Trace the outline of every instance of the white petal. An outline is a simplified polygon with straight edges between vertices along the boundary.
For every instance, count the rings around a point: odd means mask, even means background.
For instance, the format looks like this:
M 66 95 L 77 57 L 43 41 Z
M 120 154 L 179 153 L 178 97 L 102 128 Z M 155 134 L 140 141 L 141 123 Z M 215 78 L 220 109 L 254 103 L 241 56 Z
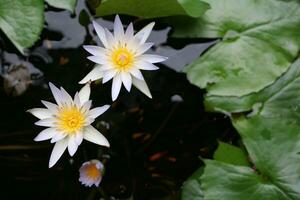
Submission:
M 112 34 L 109 30 L 105 28 L 105 34 L 107 39 L 108 47 L 106 48 L 111 49 L 115 46 L 117 40 L 115 40 L 114 36 Z
M 148 54 L 144 54 L 140 56 L 139 55 L 139 59 L 150 63 L 156 63 L 164 61 L 168 58 L 163 56 L 157 55 Z
M 62 98 L 64 99 L 64 103 L 68 104 L 72 104 L 73 103 L 73 99 L 72 98 L 66 91 L 62 86 L 60 89 L 61 90 Z
M 52 151 L 50 158 L 49 164 L 49 168 L 51 168 L 59 159 L 60 158 L 67 147 L 68 143 L 68 140 L 66 139 L 62 140 L 61 140 L 56 143 Z
M 81 105 L 82 105 L 89 100 L 91 91 L 90 86 L 90 85 L 88 82 L 79 92 L 79 97 Z
M 145 43 L 140 46 L 139 47 L 136 51 L 137 52 L 136 55 L 137 56 L 141 55 L 151 48 L 152 47 L 154 43 Z
M 110 146 L 109 143 L 105 137 L 97 130 L 93 127 L 92 126 L 88 126 L 86 127 L 85 127 L 83 135 L 84 139 L 93 143 L 100 145 L 109 147 Z
M 94 122 L 96 120 L 94 118 L 90 117 L 86 117 L 84 126 L 88 126 Z
M 52 138 L 50 142 L 53 143 L 54 143 L 63 139 L 68 135 L 65 133 L 60 132 L 56 132 L 56 133 Z
M 83 135 L 80 131 L 79 133 L 76 133 L 75 138 L 76 143 L 78 146 L 82 143 L 83 139 Z
M 116 74 L 117 72 L 117 70 L 114 69 L 106 71 L 103 75 L 103 78 L 102 83 L 105 83 L 112 79 Z
M 106 63 L 106 61 L 105 57 L 101 56 L 88 56 L 87 59 L 88 59 L 94 62 L 94 63 L 101 64 L 101 65 Z
M 118 15 L 116 15 L 114 23 L 114 35 L 116 39 L 117 40 L 122 41 L 124 37 L 124 32 L 122 23 Z
M 134 32 L 133 25 L 134 24 L 130 23 L 127 28 L 125 33 L 125 37 L 124 40 L 127 41 L 131 40 L 133 37 Z
M 57 87 L 50 82 L 49 81 L 49 86 L 54 97 L 58 105 L 61 105 L 63 102 L 61 92 Z
M 52 117 L 52 114 L 48 109 L 44 108 L 33 108 L 35 109 L 30 109 L 26 112 L 29 112 L 36 117 L 40 119 L 43 119 Z
M 34 139 L 34 141 L 40 141 L 47 140 L 53 137 L 57 132 L 55 128 L 48 128 L 44 130 L 39 133 Z
M 125 72 L 121 72 L 121 79 L 125 87 L 128 92 L 131 90 L 132 83 L 132 79 L 130 73 Z
M 78 148 L 78 146 L 76 142 L 75 136 L 70 136 L 68 142 L 68 151 L 71 157 L 72 156 L 76 153 L 76 152 Z
M 155 70 L 159 69 L 159 68 L 151 63 L 147 62 L 140 61 L 142 62 L 138 62 L 136 65 L 139 69 L 144 70 Z
M 138 68 L 134 67 L 133 67 L 128 71 L 136 78 L 142 80 L 144 80 L 144 78 L 141 72 Z
M 150 98 L 152 98 L 152 96 L 146 83 L 144 80 L 137 79 L 133 77 L 132 79 L 133 85 L 146 95 Z
M 112 99 L 114 102 L 117 98 L 119 94 L 121 87 L 122 83 L 120 74 L 116 74 L 118 75 L 114 76 L 112 86 L 112 92 L 111 90 L 112 95 Z
M 103 77 L 103 72 L 99 69 L 101 69 L 99 65 L 97 66 L 79 82 L 80 84 L 84 84 L 90 81 L 94 81 Z
M 98 107 L 91 109 L 89 113 L 89 117 L 94 118 L 94 119 L 101 115 L 102 114 L 108 109 L 109 109 L 110 106 L 109 105 L 105 105 L 101 107 Z
M 42 104 L 44 104 L 48 109 L 51 113 L 56 114 L 57 114 L 58 110 L 58 106 L 57 105 L 47 101 L 42 100 L 42 102 L 41 100 Z
M 101 65 L 100 70 L 104 72 L 105 71 L 114 69 L 114 66 L 109 64 L 104 64 L 106 65 Z
M 144 43 L 148 38 L 153 28 L 155 23 L 153 22 L 149 24 L 142 29 L 137 33 L 136 32 L 135 38 L 137 38 L 140 42 L 140 44 Z
M 56 119 L 54 118 L 45 118 L 47 119 L 42 119 L 36 122 L 35 121 L 35 125 L 47 127 L 54 127 L 56 124 Z
M 101 56 L 105 55 L 106 51 L 104 48 L 98 46 L 90 45 L 84 45 L 83 48 L 87 51 L 95 56 Z
M 104 46 L 106 47 L 108 46 L 106 37 L 105 33 L 104 28 L 97 23 L 98 22 L 93 21 L 93 25 L 97 34 L 101 41 Z
M 80 97 L 79 99 L 79 94 L 77 91 L 74 97 L 74 100 L 73 100 L 77 108 L 80 108 L 81 106 Z
M 88 112 L 90 110 L 92 103 L 92 101 L 90 100 L 86 102 L 82 105 L 81 109 L 83 113 Z

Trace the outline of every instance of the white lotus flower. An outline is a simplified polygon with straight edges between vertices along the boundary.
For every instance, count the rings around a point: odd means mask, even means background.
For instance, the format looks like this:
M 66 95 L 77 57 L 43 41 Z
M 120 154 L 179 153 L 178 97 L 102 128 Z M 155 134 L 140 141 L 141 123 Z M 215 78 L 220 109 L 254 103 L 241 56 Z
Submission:
M 95 186 L 99 186 L 100 182 L 101 182 L 104 170 L 104 167 L 102 163 L 98 160 L 94 160 L 96 159 L 83 163 L 79 170 L 80 174 L 80 176 L 79 181 L 84 185 L 90 187 L 94 184 Z
M 89 100 L 90 94 L 90 84 L 86 84 L 80 91 L 76 93 L 74 99 L 62 88 L 59 89 L 51 83 L 49 83 L 50 88 L 56 101 L 57 105 L 46 101 L 41 101 L 47 108 L 34 108 L 27 111 L 40 119 L 35 124 L 39 126 L 49 127 L 38 134 L 38 136 L 33 140 L 40 141 L 51 139 L 51 143 L 56 143 L 51 154 L 49 164 L 49 168 L 53 166 L 60 158 L 67 147 L 70 156 L 73 156 L 77 150 L 78 146 L 81 144 L 83 139 L 87 140 L 96 144 L 109 147 L 109 144 L 106 138 L 90 124 L 100 115 L 104 113 L 110 106 L 106 105 L 90 109 L 92 101 Z
M 162 56 L 149 54 L 143 54 L 154 45 L 151 43 L 145 43 L 150 34 L 155 23 L 151 23 L 134 35 L 133 26 L 131 22 L 124 33 L 122 24 L 118 15 L 115 17 L 114 28 L 114 34 L 102 27 L 94 21 L 93 25 L 104 47 L 93 46 L 89 45 L 84 46 L 85 50 L 92 54 L 88 59 L 98 64 L 84 79 L 78 83 L 82 84 L 102 78 L 102 82 L 105 83 L 112 79 L 113 79 L 112 88 L 112 98 L 113 102 L 117 98 L 123 83 L 127 91 L 130 91 L 132 84 L 149 97 L 152 98 L 151 94 L 142 74 L 140 70 L 156 70 L 159 68 L 152 64 L 166 60 L 167 58 Z

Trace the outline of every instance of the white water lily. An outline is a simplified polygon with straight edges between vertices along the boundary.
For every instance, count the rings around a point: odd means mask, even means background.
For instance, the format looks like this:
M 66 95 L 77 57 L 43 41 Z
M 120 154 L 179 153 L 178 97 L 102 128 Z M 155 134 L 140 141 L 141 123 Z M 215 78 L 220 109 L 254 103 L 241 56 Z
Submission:
M 83 163 L 79 170 L 80 174 L 79 180 L 82 184 L 86 186 L 91 187 L 92 185 L 99 186 L 103 176 L 104 168 L 103 164 L 98 160 L 94 159 L 87 162 Z
M 51 143 L 56 143 L 51 154 L 49 164 L 49 168 L 53 166 L 59 159 L 67 147 L 70 156 L 73 156 L 77 150 L 78 146 L 81 144 L 83 139 L 94 143 L 100 145 L 109 147 L 109 144 L 107 140 L 99 131 L 94 128 L 91 124 L 97 117 L 105 112 L 110 106 L 108 105 L 91 109 L 92 100 L 89 100 L 90 94 L 90 84 L 86 84 L 80 91 L 76 93 L 74 99 L 62 88 L 59 89 L 51 83 L 49 83 L 50 88 L 56 101 L 57 105 L 47 101 L 42 101 L 46 108 L 36 108 L 28 110 L 31 114 L 40 119 L 35 124 L 39 126 L 48 127 L 48 128 L 39 133 L 36 138 L 33 139 L 36 141 L 41 141 L 51 139 Z
M 151 94 L 142 74 L 140 70 L 156 70 L 159 68 L 152 64 L 166 60 L 167 58 L 159 55 L 147 54 L 143 54 L 154 45 L 151 43 L 145 43 L 150 34 L 155 23 L 151 23 L 135 34 L 134 33 L 132 22 L 129 24 L 125 32 L 124 31 L 122 23 L 118 15 L 116 15 L 114 23 L 114 34 L 101 26 L 94 21 L 93 25 L 104 47 L 85 45 L 83 48 L 93 55 L 88 57 L 88 59 L 98 64 L 96 66 L 83 80 L 78 83 L 82 84 L 102 78 L 102 82 L 105 83 L 112 79 L 113 79 L 112 88 L 112 98 L 113 102 L 118 96 L 123 82 L 123 84 L 127 91 L 130 91 L 132 84 L 149 97 L 152 98 Z

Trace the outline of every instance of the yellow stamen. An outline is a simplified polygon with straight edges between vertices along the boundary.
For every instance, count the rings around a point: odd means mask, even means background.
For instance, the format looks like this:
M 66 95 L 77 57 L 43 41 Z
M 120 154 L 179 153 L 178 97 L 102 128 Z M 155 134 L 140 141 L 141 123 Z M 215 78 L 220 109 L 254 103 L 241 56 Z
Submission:
M 119 48 L 113 52 L 112 56 L 112 60 L 115 66 L 118 70 L 128 70 L 132 65 L 134 56 L 132 52 L 131 52 L 127 49 L 123 47 L 121 47 Z
M 85 117 L 83 114 L 77 107 L 73 106 L 71 107 L 66 107 L 61 109 L 58 115 L 59 121 L 59 128 L 63 131 L 70 134 L 74 133 L 82 128 L 84 124 L 85 118 Z
M 88 165 L 86 169 L 86 173 L 89 178 L 94 180 L 98 179 L 101 175 L 101 171 L 96 167 L 96 164 L 91 164 L 89 165 Z

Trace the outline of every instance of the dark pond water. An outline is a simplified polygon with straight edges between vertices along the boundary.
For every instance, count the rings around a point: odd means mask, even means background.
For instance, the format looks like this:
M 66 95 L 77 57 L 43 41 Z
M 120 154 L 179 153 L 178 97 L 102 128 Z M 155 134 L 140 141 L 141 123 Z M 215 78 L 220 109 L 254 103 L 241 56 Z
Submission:
M 144 74 L 153 96 L 152 101 L 135 89 L 130 94 L 123 90 L 117 101 L 112 104 L 112 108 L 98 119 L 94 124 L 107 137 L 111 144 L 111 148 L 107 149 L 85 142 L 81 146 L 72 159 L 66 152 L 55 167 L 48 169 L 48 161 L 53 146 L 48 141 L 36 143 L 32 140 L 41 129 L 33 125 L 36 119 L 24 111 L 28 109 L 41 106 L 40 99 L 52 101 L 52 97 L 47 85 L 49 81 L 62 86 L 72 94 L 81 87 L 77 83 L 92 69 L 93 64 L 86 59 L 87 54 L 81 46 L 85 44 L 94 44 L 99 42 L 89 22 L 93 15 L 83 1 L 79 1 L 75 14 L 71 15 L 70 12 L 48 8 L 46 14 L 46 23 L 40 39 L 28 52 L 26 56 L 21 56 L 4 35 L 0 33 L 1 55 L 1 71 L 0 100 L 1 115 L 0 128 L 0 155 L 1 199 L 81 199 L 129 199 L 132 195 L 136 200 L 169 199 L 180 199 L 180 188 L 184 180 L 189 176 L 199 167 L 203 165 L 198 157 L 211 158 L 219 140 L 229 142 L 234 142 L 238 140 L 228 118 L 222 115 L 205 112 L 202 104 L 204 91 L 190 84 L 187 80 L 185 74 L 180 72 L 184 65 L 189 63 L 212 45 L 215 41 L 172 39 L 167 37 L 172 30 L 166 24 L 156 21 L 155 31 L 151 35 L 148 41 L 153 41 L 157 44 L 151 51 L 159 54 L 168 56 L 169 60 L 160 65 L 160 70 Z M 84 188 L 78 181 L 78 169 L 84 161 L 96 158 L 105 161 L 106 172 L 100 188 Z M 95 83 L 92 87 L 92 97 L 94 105 L 111 104 L 110 91 L 111 84 Z M 141 21 L 128 16 L 122 16 L 123 21 L 126 25 L 133 19 L 136 30 L 142 27 L 149 21 Z M 99 23 L 111 29 L 113 16 L 102 19 L 96 19 Z

